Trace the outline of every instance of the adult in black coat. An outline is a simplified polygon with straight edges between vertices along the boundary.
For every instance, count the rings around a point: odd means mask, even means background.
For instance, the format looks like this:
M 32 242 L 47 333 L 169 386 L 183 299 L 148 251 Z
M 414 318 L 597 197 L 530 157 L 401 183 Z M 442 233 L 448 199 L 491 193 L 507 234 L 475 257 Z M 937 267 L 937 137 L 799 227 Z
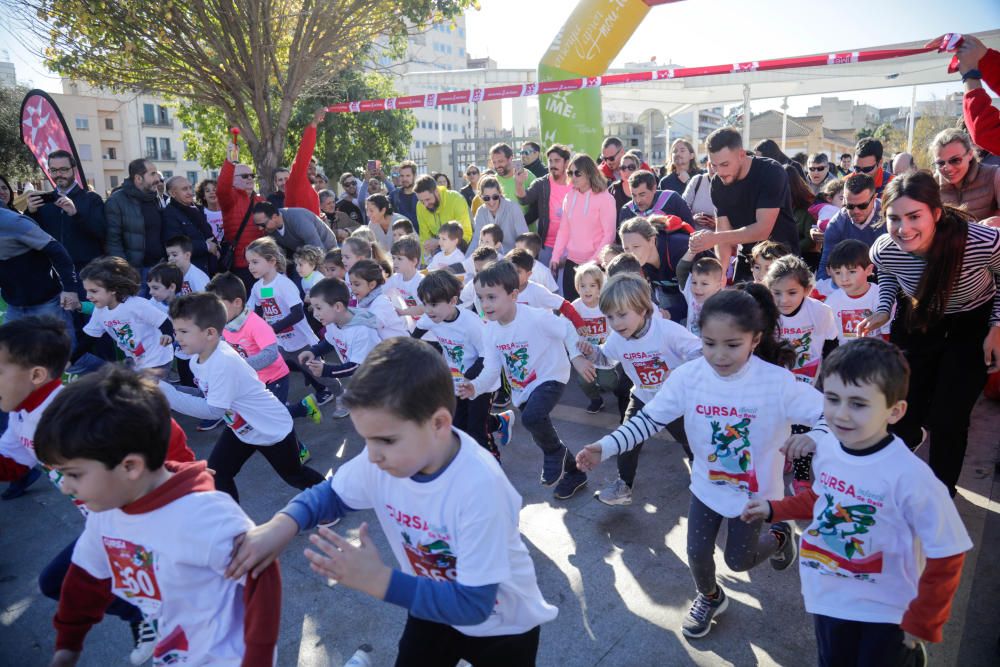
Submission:
M 163 210 L 162 239 L 164 246 L 169 239 L 179 236 L 186 236 L 192 240 L 192 263 L 211 276 L 217 267 L 217 260 L 219 256 L 219 249 L 213 236 L 211 228 L 203 211 L 195 202 L 192 184 L 183 176 L 174 176 L 167 181 L 166 188 L 171 200 Z

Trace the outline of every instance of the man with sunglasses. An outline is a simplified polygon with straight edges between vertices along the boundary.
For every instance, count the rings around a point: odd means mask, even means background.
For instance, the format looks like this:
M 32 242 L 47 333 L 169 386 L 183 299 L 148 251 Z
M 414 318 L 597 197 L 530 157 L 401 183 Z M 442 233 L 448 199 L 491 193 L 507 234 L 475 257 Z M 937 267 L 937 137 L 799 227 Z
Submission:
M 829 181 L 836 180 L 836 178 L 831 171 L 831 165 L 826 154 L 821 152 L 810 155 L 807 162 L 807 184 L 814 195 L 818 194 Z
M 123 258 L 140 273 L 142 290 L 146 291 L 146 275 L 149 269 L 158 263 L 165 253 L 162 241 L 162 212 L 156 187 L 157 182 L 161 180 L 154 164 L 150 160 L 138 159 L 128 163 L 128 178 L 120 189 L 111 194 L 105 205 L 105 214 L 107 222 L 107 253 Z
M 233 245 L 232 264 L 230 270 L 244 282 L 249 293 L 255 281 L 248 269 L 245 253 L 246 247 L 253 241 L 263 235 L 251 222 L 249 211 L 253 204 L 265 200 L 254 192 L 254 183 L 255 175 L 251 167 L 245 164 L 238 164 L 239 149 L 236 143 L 230 143 L 227 152 L 227 157 L 223 164 L 218 179 L 217 195 L 223 216 L 223 228 L 225 241 Z M 243 220 L 247 220 L 247 224 L 243 225 Z
M 545 165 L 540 161 L 540 154 L 541 146 L 537 143 L 533 141 L 528 141 L 523 143 L 520 151 L 520 155 L 523 163 L 523 167 L 533 174 L 537 178 L 541 178 L 547 175 L 547 170 Z
M 941 189 L 941 198 L 944 203 L 963 208 L 979 222 L 1000 214 L 1000 167 L 980 163 L 970 138 L 965 132 L 951 127 L 937 134 L 931 142 L 930 148 L 933 155 L 934 176 Z
M 547 149 L 548 177 L 533 179 L 530 186 L 526 185 L 531 174 L 526 172 L 517 174 L 515 178 L 515 192 L 518 202 L 522 205 L 537 209 L 537 232 L 542 241 L 543 246 L 537 260 L 547 267 L 552 254 L 558 229 L 562 219 L 562 204 L 565 197 L 570 191 L 572 186 L 566 172 L 566 168 L 571 156 L 571 151 L 566 145 L 554 144 Z M 528 220 L 529 229 L 533 221 Z
M 338 247 L 335 235 L 324 221 L 307 209 L 290 207 L 278 208 L 269 202 L 261 202 L 254 205 L 251 222 L 264 234 L 269 234 L 290 257 L 297 249 L 305 245 L 317 246 L 325 251 Z
M 885 187 L 892 179 L 892 175 L 884 170 L 882 166 L 883 152 L 883 145 L 879 140 L 869 137 L 860 140 L 856 145 L 854 161 L 854 172 L 868 175 L 873 179 L 876 197 L 880 197 Z
M 824 234 L 823 246 L 817 274 L 818 279 L 822 280 L 830 278 L 826 268 L 829 255 L 839 242 L 848 239 L 860 240 L 870 247 L 878 237 L 886 232 L 886 227 L 881 218 L 881 204 L 876 194 L 874 181 L 871 176 L 863 173 L 854 173 L 844 180 L 844 208 L 831 218 Z

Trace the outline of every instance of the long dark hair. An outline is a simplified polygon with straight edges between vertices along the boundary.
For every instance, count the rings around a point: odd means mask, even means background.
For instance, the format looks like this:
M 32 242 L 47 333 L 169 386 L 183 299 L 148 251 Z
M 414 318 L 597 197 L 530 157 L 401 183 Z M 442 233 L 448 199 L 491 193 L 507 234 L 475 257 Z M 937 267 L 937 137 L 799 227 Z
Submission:
M 793 209 L 807 209 L 814 203 L 815 197 L 796 167 L 792 164 L 787 164 L 782 166 L 787 175 L 791 194 L 792 205 Z
M 766 139 L 757 143 L 754 147 L 754 152 L 760 154 L 761 156 L 773 159 L 783 165 L 789 164 L 791 160 L 780 148 L 774 140 Z
M 934 238 L 926 257 L 926 265 L 917 287 L 915 295 L 911 298 L 912 307 L 907 318 L 907 325 L 911 328 L 922 331 L 938 321 L 945 312 L 948 302 L 962 270 L 969 223 L 972 219 L 967 213 L 942 202 L 939 185 L 929 172 L 916 172 L 897 176 L 886 186 L 882 198 L 882 217 L 887 221 L 887 210 L 896 199 L 907 197 L 928 206 L 932 212 L 940 210 L 940 216 L 935 226 Z
M 0 175 L 0 180 L 6 185 L 9 192 L 9 200 L 0 202 L 0 207 L 13 209 L 13 202 L 16 196 L 16 190 L 11 187 L 9 181 L 2 175 Z
M 767 362 L 790 369 L 794 365 L 795 351 L 788 341 L 781 338 L 779 331 L 780 314 L 768 289 L 762 285 L 755 283 L 745 283 L 734 289 L 720 291 L 706 300 L 699 318 L 699 326 L 704 327 L 706 322 L 712 317 L 722 315 L 730 317 L 738 328 L 744 331 L 761 335 L 760 342 L 754 351 L 755 355 Z

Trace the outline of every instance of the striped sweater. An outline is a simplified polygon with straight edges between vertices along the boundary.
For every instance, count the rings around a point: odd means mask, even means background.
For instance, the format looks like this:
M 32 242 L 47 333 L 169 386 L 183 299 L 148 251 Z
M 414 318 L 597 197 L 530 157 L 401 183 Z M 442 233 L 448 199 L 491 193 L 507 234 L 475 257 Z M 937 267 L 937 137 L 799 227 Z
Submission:
M 1000 230 L 970 222 L 960 274 L 946 306 L 945 314 L 970 311 L 992 300 L 993 304 L 990 320 L 990 325 L 1000 325 L 1000 300 L 998 288 L 1000 284 Z M 924 258 L 901 251 L 889 234 L 878 237 L 872 245 L 870 252 L 871 259 L 877 269 L 880 294 L 877 312 L 891 313 L 900 290 L 910 297 L 914 296 L 927 263 Z

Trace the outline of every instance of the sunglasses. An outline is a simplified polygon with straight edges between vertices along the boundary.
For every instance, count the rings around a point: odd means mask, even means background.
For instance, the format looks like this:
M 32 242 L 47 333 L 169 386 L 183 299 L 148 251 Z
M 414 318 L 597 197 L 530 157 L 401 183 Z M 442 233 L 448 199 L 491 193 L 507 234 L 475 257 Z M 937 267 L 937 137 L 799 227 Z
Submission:
M 581 170 L 568 170 L 567 173 L 571 176 L 576 177 L 580 177 L 584 176 L 584 172 Z
M 534 153 L 534 151 L 528 150 L 521 150 L 519 155 L 526 156 L 530 155 Z
M 621 171 L 636 171 L 638 168 L 638 166 L 626 164 L 622 164 L 620 168 Z
M 963 162 L 965 157 L 968 153 L 961 156 L 957 156 L 950 158 L 947 160 L 938 160 L 934 161 L 935 166 L 940 169 L 946 165 L 952 166 L 954 167 L 959 165 Z
M 484 202 L 497 201 L 502 199 L 502 195 L 481 195 L 481 197 Z
M 245 179 L 251 179 L 255 178 L 256 174 L 252 172 L 250 173 L 240 174 L 239 177 Z
M 819 172 L 827 170 L 827 166 L 823 165 L 825 166 L 813 166 L 808 168 L 810 172 Z
M 845 203 L 844 206 L 849 212 L 856 209 L 861 210 L 867 209 L 874 199 L 875 195 L 873 194 L 871 198 L 866 202 L 862 204 L 855 204 Z
M 479 171 L 475 170 L 471 170 L 467 172 L 467 175 L 470 176 L 479 175 L 480 173 Z
M 854 170 L 857 172 L 864 173 L 870 173 L 876 169 L 878 166 L 878 164 L 867 167 L 854 166 Z

